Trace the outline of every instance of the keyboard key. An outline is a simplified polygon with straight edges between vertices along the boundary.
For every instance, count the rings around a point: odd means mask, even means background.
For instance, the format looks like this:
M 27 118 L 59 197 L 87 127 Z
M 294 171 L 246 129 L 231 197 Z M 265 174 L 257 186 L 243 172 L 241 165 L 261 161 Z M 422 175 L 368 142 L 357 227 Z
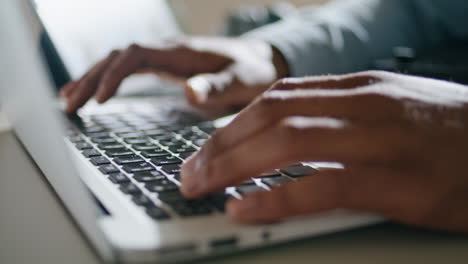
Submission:
M 159 193 L 166 192 L 171 192 L 177 190 L 178 190 L 178 186 L 174 183 L 170 181 L 165 179 L 166 180 L 160 180 L 153 183 L 149 183 L 145 185 L 146 189 L 151 192 L 155 192 Z
M 280 176 L 281 174 L 276 171 L 268 171 L 270 172 L 263 173 L 258 176 L 260 178 L 265 177 Z
M 94 148 L 91 145 L 85 142 L 83 143 L 77 143 L 75 144 L 76 148 L 80 150 L 90 149 Z
M 182 162 L 182 160 L 177 157 L 173 156 L 163 156 L 159 157 L 155 157 L 151 159 L 151 162 L 157 166 L 160 166 L 172 164 L 181 164 Z
M 104 127 L 100 126 L 89 126 L 91 127 L 87 127 L 83 128 L 83 133 L 88 134 L 86 135 L 93 133 L 104 132 L 106 131 Z
M 141 157 L 137 155 L 131 155 L 127 156 L 123 156 L 115 158 L 114 161 L 116 163 L 119 165 L 122 165 L 131 163 L 144 162 L 144 159 Z
M 125 148 L 120 148 L 122 149 L 115 149 L 107 151 L 106 150 L 106 155 L 110 157 L 115 157 L 126 156 L 135 154 L 134 152 L 129 149 Z
M 203 146 L 205 144 L 207 140 L 208 139 L 198 139 L 194 141 L 193 140 L 193 144 L 194 144 L 199 147 Z
M 221 212 L 225 212 L 225 207 L 226 203 L 230 197 L 230 196 L 225 193 L 216 193 L 210 195 L 209 199 L 214 207 L 219 211 Z
M 116 139 L 109 137 L 100 137 L 96 138 L 91 138 L 91 141 L 97 144 L 107 144 L 105 145 L 110 144 L 108 145 L 118 143 Z
M 185 153 L 180 153 L 179 156 L 182 160 L 185 160 L 193 154 L 195 152 L 183 152 Z
M 157 181 L 161 180 L 166 179 L 166 176 L 155 170 L 150 171 L 140 172 L 134 173 L 133 178 L 139 182 L 145 182 L 143 183 Z
M 122 167 L 127 173 L 133 173 L 147 171 L 155 170 L 155 168 L 150 164 L 146 162 L 141 162 L 139 163 L 133 163 L 127 164 Z
M 197 126 L 197 127 L 202 131 L 208 134 L 212 134 L 216 129 L 213 125 L 214 124 L 208 123 L 204 123 Z
M 145 137 L 140 137 L 136 138 L 128 138 L 123 140 L 128 144 L 135 144 L 150 143 L 149 139 Z
M 203 201 L 193 200 L 195 201 L 189 201 L 181 202 L 174 204 L 171 205 L 171 207 L 179 216 L 183 217 L 198 216 L 211 214 L 213 211 L 212 207 L 207 204 Z
M 104 150 L 110 150 L 121 149 L 125 148 L 125 146 L 119 143 L 116 143 L 112 144 L 100 144 L 98 147 L 99 149 Z
M 146 133 L 146 131 L 156 130 L 160 128 L 158 126 L 154 124 L 148 123 L 148 121 L 144 121 L 147 123 L 144 124 L 135 126 L 135 128 L 139 131 L 144 131 L 145 135 Z
M 252 193 L 252 192 L 265 191 L 265 189 L 261 188 L 262 187 L 256 185 L 255 183 L 250 183 L 252 184 L 243 184 L 240 186 L 236 187 L 236 191 L 240 194 L 242 195 Z
M 175 179 L 180 182 L 181 182 L 181 179 L 180 172 L 176 172 L 178 173 L 174 173 L 173 177 L 174 175 L 174 179 Z
M 170 216 L 160 208 L 155 206 L 152 206 L 146 209 L 146 213 L 151 217 L 156 220 L 165 220 L 170 218 Z
M 148 142 L 142 142 L 144 143 L 132 144 L 132 146 L 133 148 L 138 151 L 142 151 L 156 149 L 160 149 L 160 147 L 155 144 Z M 162 149 L 161 150 L 162 152 Z
M 290 181 L 290 179 L 284 176 L 280 175 L 276 175 L 272 176 L 264 177 L 261 178 L 261 182 L 270 187 L 273 187 L 281 185 L 289 181 Z
M 102 156 L 97 156 L 99 157 L 94 157 L 89 160 L 94 164 L 92 165 L 99 166 L 109 164 L 110 164 L 110 161 L 106 158 Z
M 127 178 L 127 176 L 122 173 L 114 173 L 109 175 L 109 178 L 113 183 L 118 184 L 127 183 L 131 181 Z
M 111 164 L 107 164 L 107 165 L 100 166 L 99 169 L 103 174 L 108 174 L 120 172 L 120 170 L 118 168 Z
M 123 127 L 117 127 L 111 128 L 111 132 L 112 131 L 117 134 L 122 133 L 130 133 L 135 132 L 135 129 L 129 126 L 125 126 Z
M 298 165 L 290 167 L 284 169 L 279 170 L 286 175 L 290 177 L 295 178 L 301 177 L 312 174 L 317 171 L 316 170 L 308 166 Z
M 200 134 L 198 134 L 194 132 L 193 133 L 185 135 L 183 135 L 183 138 L 189 141 L 195 141 L 195 140 L 204 138 L 205 137 L 201 137 Z
M 153 203 L 148 197 L 143 194 L 140 194 L 133 196 L 132 201 L 136 204 L 140 206 L 144 206 L 145 207 L 154 205 L 153 204 Z
M 154 135 L 150 136 L 152 139 L 160 141 L 169 140 L 171 140 L 174 136 L 171 134 L 165 134 L 163 135 Z
M 193 152 L 197 150 L 193 147 L 189 145 L 177 145 L 169 147 L 169 150 L 172 152 L 176 153 Z
M 82 150 L 82 154 L 87 158 L 95 157 L 100 156 L 101 156 L 100 152 L 95 149 L 87 149 L 83 151 Z
M 152 130 L 148 130 L 144 131 L 144 134 L 148 136 L 155 136 L 168 135 L 169 132 L 165 131 L 167 130 L 159 129 L 150 129 Z
M 165 172 L 172 175 L 176 173 L 179 173 L 181 168 L 179 164 L 171 164 L 169 165 L 163 165 L 161 169 Z
M 78 135 L 73 135 L 75 136 L 70 136 L 69 139 L 71 142 L 76 144 L 77 143 L 83 143 L 85 142 L 83 138 L 82 137 Z
M 178 146 L 183 145 L 186 143 L 183 141 L 178 139 L 172 138 L 171 139 L 165 140 L 159 140 L 159 143 L 164 146 L 170 147 L 171 146 Z
M 146 136 L 141 132 L 130 132 L 128 133 L 116 133 L 117 135 L 118 136 L 125 139 L 134 138 L 138 138 Z
M 158 194 L 158 199 L 168 204 L 171 204 L 175 202 L 178 202 L 187 200 L 180 192 L 179 190 L 174 190 L 176 191 L 168 192 L 163 192 Z
M 108 138 L 110 137 L 110 133 L 106 132 L 99 132 L 95 133 L 88 133 L 87 136 L 91 138 Z
M 120 190 L 125 193 L 128 194 L 134 195 L 141 194 L 141 190 L 135 185 L 132 183 L 125 183 L 120 186 Z
M 159 149 L 154 149 L 142 151 L 141 153 L 144 157 L 148 158 L 157 157 L 165 156 L 169 156 L 172 155 L 168 152 L 162 149 L 158 148 Z

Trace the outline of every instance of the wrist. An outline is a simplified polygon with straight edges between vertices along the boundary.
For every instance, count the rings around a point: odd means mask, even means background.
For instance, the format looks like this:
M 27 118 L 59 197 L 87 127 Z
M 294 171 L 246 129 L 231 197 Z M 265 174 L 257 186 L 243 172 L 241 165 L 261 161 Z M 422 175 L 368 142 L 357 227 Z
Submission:
M 288 63 L 283 55 L 276 47 L 272 46 L 271 46 L 273 54 L 272 59 L 273 64 L 276 70 L 277 78 L 279 79 L 287 77 L 291 76 L 290 75 Z

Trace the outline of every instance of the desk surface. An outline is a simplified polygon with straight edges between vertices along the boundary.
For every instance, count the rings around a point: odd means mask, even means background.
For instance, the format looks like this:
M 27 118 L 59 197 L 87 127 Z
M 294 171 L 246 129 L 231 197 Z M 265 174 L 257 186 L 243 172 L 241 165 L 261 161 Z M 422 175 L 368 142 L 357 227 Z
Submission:
M 62 263 L 99 263 L 99 260 L 64 210 L 51 188 L 22 149 L 12 133 L 0 131 L 0 263 L 45 263 L 49 264 Z M 468 236 L 457 235 L 418 230 L 393 224 L 384 224 L 376 226 L 290 243 L 284 245 L 198 262 L 202 263 L 269 263 L 318 263 L 322 264 L 333 263 L 426 263 L 468 263 Z

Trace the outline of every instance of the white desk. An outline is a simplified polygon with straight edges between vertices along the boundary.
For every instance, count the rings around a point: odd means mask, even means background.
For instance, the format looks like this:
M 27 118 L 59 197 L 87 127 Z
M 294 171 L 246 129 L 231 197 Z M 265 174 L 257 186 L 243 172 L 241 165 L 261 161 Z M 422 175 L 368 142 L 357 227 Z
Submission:
M 54 264 L 59 263 L 76 264 L 99 263 L 98 259 L 69 217 L 47 183 L 18 143 L 12 132 L 0 132 L 0 264 L 19 263 L 41 263 Z M 258 264 L 291 263 L 318 263 L 322 264 L 333 263 L 359 264 L 372 263 L 448 263 L 452 264 L 468 263 L 468 236 L 454 235 L 418 230 L 387 224 L 378 226 L 306 240 L 272 248 L 262 249 L 198 263 L 254 263 Z

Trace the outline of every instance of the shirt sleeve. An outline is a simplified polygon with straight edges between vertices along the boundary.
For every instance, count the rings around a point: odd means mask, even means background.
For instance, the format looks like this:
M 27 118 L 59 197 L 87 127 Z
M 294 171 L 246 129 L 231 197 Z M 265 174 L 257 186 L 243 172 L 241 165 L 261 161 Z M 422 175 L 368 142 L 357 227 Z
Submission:
M 288 63 L 291 76 L 301 76 L 321 74 L 333 74 L 353 72 L 369 69 L 371 63 L 378 59 L 393 57 L 393 47 L 400 46 L 411 47 L 419 54 L 435 49 L 455 40 L 468 40 L 468 9 L 464 0 L 335 0 L 322 7 L 314 8 L 306 8 L 280 22 L 247 33 L 245 37 L 260 39 L 268 42 L 279 50 L 283 55 Z

